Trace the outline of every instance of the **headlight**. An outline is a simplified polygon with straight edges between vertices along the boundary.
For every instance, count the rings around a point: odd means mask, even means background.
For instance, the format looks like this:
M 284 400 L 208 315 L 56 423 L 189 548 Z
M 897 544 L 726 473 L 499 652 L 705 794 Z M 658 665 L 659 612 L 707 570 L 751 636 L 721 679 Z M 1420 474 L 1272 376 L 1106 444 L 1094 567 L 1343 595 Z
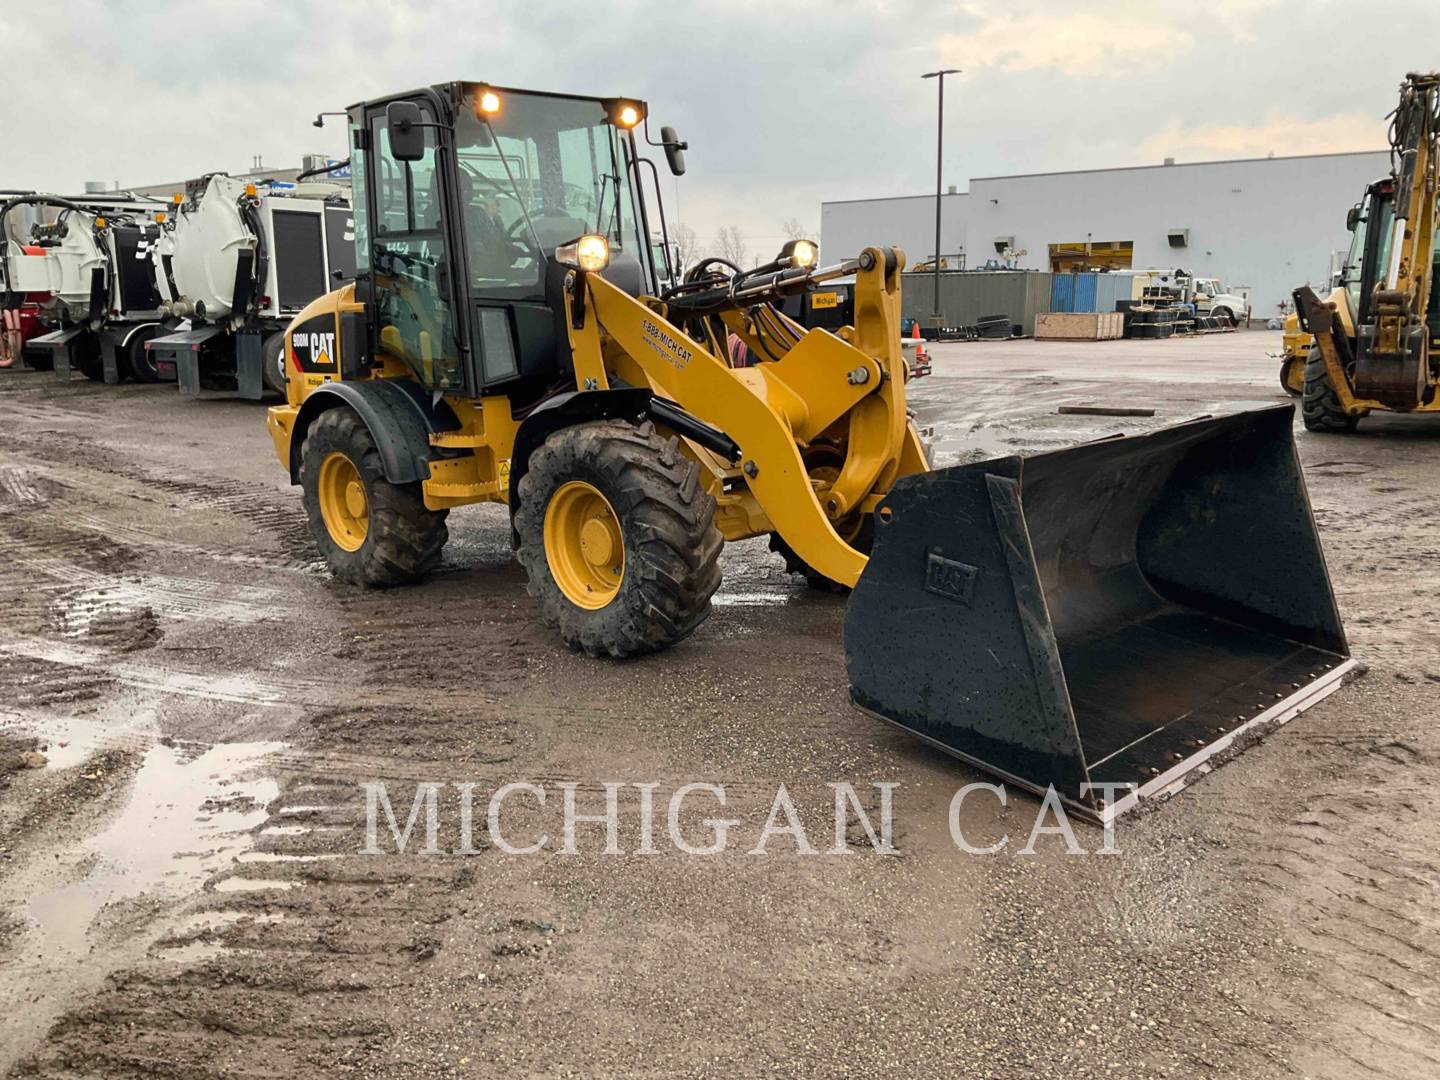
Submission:
M 610 262 L 610 253 L 608 243 L 605 237 L 597 234 L 587 234 L 567 244 L 561 245 L 556 249 L 555 258 L 560 264 L 586 271 L 602 271 Z
M 476 99 L 477 108 L 480 113 L 486 115 L 492 115 L 498 113 L 501 108 L 501 100 L 498 94 L 490 90 L 480 92 Z
M 813 268 L 818 262 L 818 246 L 810 240 L 799 239 L 790 241 L 782 249 L 779 262 L 788 260 L 791 267 L 806 269 Z

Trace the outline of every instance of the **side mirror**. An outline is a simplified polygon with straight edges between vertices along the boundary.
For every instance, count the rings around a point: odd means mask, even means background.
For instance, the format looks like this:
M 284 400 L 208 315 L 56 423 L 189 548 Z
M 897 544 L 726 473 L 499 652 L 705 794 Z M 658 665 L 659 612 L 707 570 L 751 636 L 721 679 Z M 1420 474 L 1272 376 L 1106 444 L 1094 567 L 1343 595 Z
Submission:
M 675 129 L 669 126 L 663 126 L 661 130 L 661 140 L 663 144 L 668 165 L 672 174 L 678 177 L 685 174 L 686 169 L 684 150 L 688 148 L 688 143 L 680 141 Z
M 389 104 L 385 112 L 391 153 L 397 161 L 410 162 L 422 160 L 425 149 L 424 131 L 421 110 L 416 102 L 398 101 Z
M 1347 231 L 1354 232 L 1360 220 L 1360 210 L 1359 206 L 1352 206 L 1347 213 L 1346 224 Z

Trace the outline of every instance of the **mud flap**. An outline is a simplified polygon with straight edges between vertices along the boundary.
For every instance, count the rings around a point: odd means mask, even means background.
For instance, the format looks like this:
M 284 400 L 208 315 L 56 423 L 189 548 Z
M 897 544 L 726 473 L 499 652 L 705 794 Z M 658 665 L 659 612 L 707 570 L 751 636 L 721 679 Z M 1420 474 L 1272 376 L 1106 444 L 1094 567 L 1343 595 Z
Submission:
M 1040 793 L 1052 784 L 1071 809 L 1099 821 L 1112 819 L 1147 798 L 1170 793 L 1209 769 L 1224 751 L 1239 749 L 1335 689 L 1352 667 L 1292 438 L 1293 406 L 1280 406 L 1025 458 L 1011 457 L 912 476 L 899 481 L 880 506 L 871 561 L 851 596 L 844 621 L 851 698 L 863 709 L 1011 782 Z

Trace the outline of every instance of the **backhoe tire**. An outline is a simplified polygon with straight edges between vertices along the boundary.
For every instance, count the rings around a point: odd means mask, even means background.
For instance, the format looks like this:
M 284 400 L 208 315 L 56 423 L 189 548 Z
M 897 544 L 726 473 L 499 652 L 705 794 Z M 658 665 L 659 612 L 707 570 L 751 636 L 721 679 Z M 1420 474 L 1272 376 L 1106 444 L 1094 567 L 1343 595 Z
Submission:
M 266 387 L 281 398 L 286 398 L 288 372 L 286 366 L 284 343 L 285 331 L 276 331 L 264 339 L 261 349 L 261 363 L 262 379 Z
M 1346 412 L 1341 405 L 1334 389 L 1331 385 L 1326 367 L 1318 349 L 1310 349 L 1305 368 L 1305 382 L 1302 397 L 1302 414 L 1305 427 L 1312 432 L 1329 433 L 1350 433 L 1356 430 L 1359 418 Z
M 676 438 L 664 439 L 652 424 L 607 420 L 581 423 L 554 433 L 532 454 L 517 490 L 518 502 L 512 525 L 518 538 L 518 558 L 527 574 L 529 594 L 539 603 L 543 618 L 571 648 L 596 656 L 622 658 L 661 650 L 683 640 L 708 617 L 721 574 L 718 560 L 723 540 L 714 523 L 716 500 L 702 488 L 700 467 L 680 451 Z
M 347 407 L 335 407 L 321 414 L 310 427 L 301 450 L 300 480 L 309 527 L 333 575 L 340 580 L 368 587 L 390 587 L 420 580 L 439 564 L 448 535 L 445 522 L 449 512 L 426 509 L 420 483 L 396 484 L 387 481 L 373 437 L 357 413 Z

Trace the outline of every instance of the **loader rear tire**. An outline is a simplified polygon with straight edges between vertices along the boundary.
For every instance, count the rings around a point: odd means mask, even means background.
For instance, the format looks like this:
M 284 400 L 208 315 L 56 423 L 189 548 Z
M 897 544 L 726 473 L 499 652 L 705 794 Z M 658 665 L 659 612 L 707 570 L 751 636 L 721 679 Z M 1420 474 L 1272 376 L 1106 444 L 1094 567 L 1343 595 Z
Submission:
M 606 420 L 579 424 L 554 433 L 532 454 L 520 483 L 513 527 L 519 539 L 517 556 L 527 574 L 529 594 L 538 601 L 544 619 L 570 647 L 593 656 L 627 657 L 661 650 L 684 639 L 708 617 L 721 576 L 718 558 L 724 540 L 714 524 L 715 499 L 702 488 L 699 466 L 680 451 L 676 438 L 663 439 L 653 424 Z
M 1331 433 L 1350 433 L 1356 430 L 1359 418 L 1346 412 L 1340 404 L 1338 397 L 1330 382 L 1327 370 L 1318 349 L 1311 349 L 1306 363 L 1304 388 L 1302 398 L 1302 414 L 1305 427 L 1312 432 Z
M 439 563 L 448 535 L 446 521 L 449 512 L 426 509 L 420 483 L 396 484 L 387 481 L 373 436 L 358 414 L 346 406 L 326 410 L 311 426 L 302 445 L 300 476 L 309 528 L 336 579 L 368 587 L 387 587 L 414 582 L 426 576 Z

